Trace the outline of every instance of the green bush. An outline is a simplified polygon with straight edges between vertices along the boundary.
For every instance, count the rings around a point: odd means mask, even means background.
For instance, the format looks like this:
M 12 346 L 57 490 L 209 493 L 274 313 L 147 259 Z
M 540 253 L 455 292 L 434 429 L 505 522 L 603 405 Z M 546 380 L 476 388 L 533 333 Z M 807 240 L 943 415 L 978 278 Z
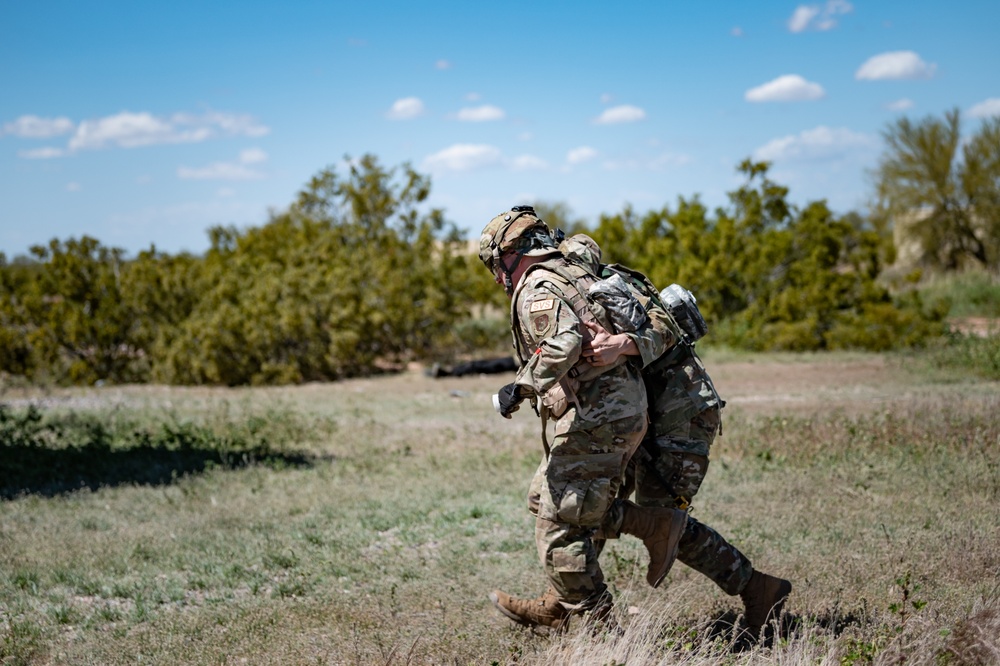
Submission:
M 919 288 L 922 296 L 929 303 L 939 303 L 949 306 L 949 315 L 955 317 L 983 317 L 996 318 L 1000 317 L 1000 276 L 986 271 L 970 271 L 956 273 L 936 274 L 926 280 Z
M 617 216 L 603 217 L 593 235 L 604 251 L 604 261 L 620 261 L 643 271 L 661 288 L 675 281 L 692 290 L 712 330 L 712 341 L 749 350 L 887 349 L 919 345 L 942 333 L 945 307 L 927 307 L 914 295 L 895 299 L 877 282 L 883 263 L 883 245 L 877 232 L 854 213 L 837 218 L 823 202 L 812 202 L 800 211 L 787 202 L 787 189 L 767 179 L 767 165 L 745 162 L 739 168 L 747 178 L 747 184 L 730 194 L 731 208 L 710 214 L 698 201 L 681 201 L 675 213 L 666 208 L 638 219 L 629 208 Z

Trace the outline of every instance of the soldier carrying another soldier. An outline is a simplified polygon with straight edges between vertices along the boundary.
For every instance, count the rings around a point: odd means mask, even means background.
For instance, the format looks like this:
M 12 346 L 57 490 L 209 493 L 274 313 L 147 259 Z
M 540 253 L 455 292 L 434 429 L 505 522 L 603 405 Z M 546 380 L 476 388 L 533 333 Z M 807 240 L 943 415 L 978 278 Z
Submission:
M 788 582 L 753 571 L 748 560 L 712 529 L 691 519 L 672 494 L 667 503 L 645 495 L 661 493 L 650 480 L 662 475 L 652 466 L 653 474 L 638 472 L 641 506 L 625 500 L 622 485 L 629 464 L 647 430 L 647 396 L 640 370 L 660 359 L 680 339 L 680 329 L 659 301 L 620 281 L 602 280 L 593 264 L 566 259 L 549 229 L 527 205 L 496 216 L 483 230 L 479 256 L 511 299 L 511 326 L 520 369 L 514 381 L 499 391 L 494 406 L 508 419 L 524 400 L 531 400 L 542 419 L 544 457 L 532 483 L 528 506 L 536 516 L 536 545 L 550 588 L 537 599 L 520 599 L 495 589 L 489 596 L 498 609 L 513 620 L 531 626 L 563 627 L 571 615 L 587 613 L 606 618 L 612 602 L 598 560 L 602 541 L 625 533 L 641 538 L 651 557 L 646 579 L 654 588 L 662 582 L 681 548 L 682 560 L 713 579 L 730 594 L 743 593 L 749 626 L 756 634 L 772 609 L 779 606 L 790 591 Z M 720 563 L 726 571 L 712 569 L 713 554 L 724 552 L 733 556 Z M 556 421 L 551 446 L 546 438 L 546 422 Z M 602 292 L 614 294 L 610 302 L 601 299 Z

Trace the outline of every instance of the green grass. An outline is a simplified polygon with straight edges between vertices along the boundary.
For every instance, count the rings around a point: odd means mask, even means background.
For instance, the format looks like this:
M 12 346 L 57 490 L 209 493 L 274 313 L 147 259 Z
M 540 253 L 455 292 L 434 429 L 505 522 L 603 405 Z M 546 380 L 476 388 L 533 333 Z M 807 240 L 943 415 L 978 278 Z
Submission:
M 951 305 L 949 314 L 953 317 L 980 317 L 995 318 L 1000 317 L 1000 275 L 982 271 L 969 271 L 962 273 L 950 273 L 928 278 L 919 287 L 923 299 L 930 304 L 946 299 Z
M 969 386 L 909 375 L 905 367 L 886 364 L 883 398 L 844 410 L 829 394 L 813 408 L 788 411 L 781 401 L 732 399 L 694 514 L 738 543 L 760 568 L 792 578 L 794 632 L 773 647 L 733 655 L 729 627 L 741 606 L 684 565 L 677 565 L 660 591 L 644 586 L 645 553 L 631 537 L 610 544 L 602 558 L 626 634 L 594 637 L 574 626 L 565 636 L 547 636 L 514 626 L 491 607 L 485 595 L 494 587 L 532 596 L 545 589 L 522 496 L 540 456 L 536 418 L 524 409 L 507 422 L 493 414 L 488 395 L 508 377 L 431 380 L 417 374 L 283 389 L 223 390 L 138 387 L 68 390 L 36 397 L 46 406 L 32 416 L 26 392 L 4 410 L 3 487 L 20 489 L 0 502 L 0 664 L 250 663 L 299 664 L 467 664 L 964 663 L 999 646 L 984 640 L 1000 626 L 1000 513 L 1000 399 L 995 382 Z M 48 464 L 32 470 L 22 463 L 16 482 L 5 462 L 12 447 L 32 451 Z M 780 366 L 830 360 L 761 360 L 761 376 Z M 181 439 L 204 465 L 162 456 L 182 450 Z M 178 471 L 146 478 L 142 462 Z M 725 395 L 742 395 L 738 386 L 719 385 Z M 719 376 L 728 376 L 725 361 L 715 361 Z

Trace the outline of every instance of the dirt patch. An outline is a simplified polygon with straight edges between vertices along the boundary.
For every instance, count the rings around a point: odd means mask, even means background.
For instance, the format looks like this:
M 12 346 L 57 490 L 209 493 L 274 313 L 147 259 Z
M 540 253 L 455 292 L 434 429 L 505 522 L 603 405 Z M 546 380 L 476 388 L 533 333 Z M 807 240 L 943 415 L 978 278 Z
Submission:
M 892 400 L 900 394 L 902 380 L 898 368 L 888 363 L 884 357 L 874 355 L 869 357 L 842 359 L 722 362 L 708 367 L 720 394 L 729 406 L 755 411 L 795 410 L 802 411 L 839 406 L 848 409 L 861 404 L 869 405 L 874 401 Z
M 949 327 L 952 331 L 980 337 L 988 337 L 1000 335 L 1000 319 L 996 318 L 978 317 L 966 317 L 964 318 L 955 318 L 949 321 Z

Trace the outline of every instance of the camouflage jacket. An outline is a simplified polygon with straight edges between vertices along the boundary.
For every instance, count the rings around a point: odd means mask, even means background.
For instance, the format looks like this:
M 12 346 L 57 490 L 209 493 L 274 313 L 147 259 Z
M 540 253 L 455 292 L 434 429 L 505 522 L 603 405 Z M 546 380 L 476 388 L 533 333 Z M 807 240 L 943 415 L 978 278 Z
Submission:
M 514 382 L 527 389 L 556 420 L 556 433 L 591 429 L 609 422 L 641 414 L 647 410 L 646 392 L 638 368 L 624 356 L 615 364 L 598 369 L 581 359 L 584 327 L 578 312 L 587 317 L 586 308 L 579 303 L 588 285 L 586 274 L 568 286 L 565 275 L 555 272 L 569 264 L 562 257 L 556 256 L 531 266 L 524 274 L 512 297 L 511 318 L 515 349 L 522 365 Z
M 693 345 L 682 342 L 644 369 L 643 376 L 649 394 L 651 430 L 662 435 L 668 434 L 691 421 L 695 416 L 709 408 L 722 406 L 722 402 L 703 363 L 697 354 Z
M 658 290 L 643 274 L 618 264 L 606 265 L 600 263 L 600 250 L 590 237 L 580 235 L 567 238 L 559 248 L 570 262 L 583 264 L 589 270 L 603 277 L 612 271 L 621 274 L 649 314 L 653 328 L 658 330 L 662 341 L 661 352 L 657 358 L 648 360 L 643 352 L 643 376 L 648 396 L 651 431 L 664 434 L 672 432 L 705 410 L 723 404 L 704 365 L 695 351 L 694 345 L 684 341 L 681 329 L 660 301 Z

